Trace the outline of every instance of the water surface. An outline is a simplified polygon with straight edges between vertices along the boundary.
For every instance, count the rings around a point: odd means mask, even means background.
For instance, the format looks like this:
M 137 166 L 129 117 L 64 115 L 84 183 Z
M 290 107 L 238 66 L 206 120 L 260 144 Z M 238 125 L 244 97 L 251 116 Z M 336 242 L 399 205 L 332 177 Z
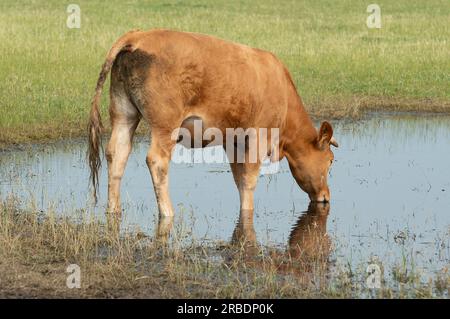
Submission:
M 333 122 L 335 136 L 341 147 L 334 149 L 335 160 L 328 180 L 332 196 L 326 227 L 334 248 L 331 258 L 340 263 L 368 263 L 375 257 L 384 264 L 410 263 L 426 275 L 449 267 L 450 253 L 450 117 L 417 115 L 384 115 L 356 121 Z M 51 207 L 60 212 L 70 213 L 79 208 L 91 207 L 88 186 L 88 170 L 85 159 L 86 145 L 77 140 L 50 145 L 38 145 L 22 150 L 0 152 L 0 197 L 5 198 L 13 194 L 26 203 L 33 202 L 37 210 L 47 210 Z M 177 216 L 176 225 L 198 240 L 230 240 L 238 217 L 239 198 L 228 164 L 171 164 L 170 170 L 170 191 Z M 289 171 L 287 163 L 284 159 L 277 174 L 260 176 L 255 195 L 255 217 L 254 224 L 257 240 L 266 245 L 285 247 L 291 230 L 307 209 L 309 201 L 307 195 L 299 189 Z M 123 227 L 137 227 L 145 232 L 153 234 L 157 221 L 156 203 L 150 176 L 145 161 L 149 142 L 144 137 L 135 141 L 122 184 L 122 202 L 125 209 Z M 103 164 L 100 181 L 100 201 L 96 211 L 102 216 L 106 201 L 106 163 Z

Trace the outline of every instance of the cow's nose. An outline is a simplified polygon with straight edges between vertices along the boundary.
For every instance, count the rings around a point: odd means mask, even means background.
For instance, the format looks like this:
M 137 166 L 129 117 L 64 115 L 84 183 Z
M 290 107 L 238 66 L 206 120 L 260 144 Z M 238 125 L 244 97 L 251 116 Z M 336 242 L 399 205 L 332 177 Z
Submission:
M 321 202 L 325 203 L 329 202 L 330 198 L 329 192 L 323 191 L 324 192 L 320 192 L 316 199 L 317 202 Z

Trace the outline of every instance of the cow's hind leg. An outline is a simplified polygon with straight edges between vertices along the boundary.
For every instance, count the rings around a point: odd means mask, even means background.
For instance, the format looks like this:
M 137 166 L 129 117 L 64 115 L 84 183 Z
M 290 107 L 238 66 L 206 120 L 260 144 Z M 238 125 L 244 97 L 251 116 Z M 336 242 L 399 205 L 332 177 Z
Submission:
M 108 217 L 114 217 L 113 220 L 119 220 L 121 215 L 120 190 L 120 184 L 131 149 L 133 136 L 141 118 L 140 114 L 133 104 L 129 100 L 125 94 L 119 94 L 111 94 L 110 114 L 112 130 L 111 137 L 106 150 L 106 156 L 108 164 Z
M 151 145 L 147 155 L 146 161 L 151 175 L 157 202 L 159 211 L 159 217 L 162 218 L 174 216 L 173 208 L 169 194 L 169 188 L 168 173 L 172 150 L 175 145 L 175 141 L 171 140 L 171 135 L 162 134 L 156 130 L 152 130 Z

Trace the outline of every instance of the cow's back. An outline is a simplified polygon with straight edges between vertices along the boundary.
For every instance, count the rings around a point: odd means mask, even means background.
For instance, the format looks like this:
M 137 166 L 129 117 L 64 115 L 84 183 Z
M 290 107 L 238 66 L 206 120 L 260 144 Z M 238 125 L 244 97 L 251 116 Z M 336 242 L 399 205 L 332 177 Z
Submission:
M 204 118 L 207 125 L 220 128 L 233 127 L 280 127 L 286 115 L 288 103 L 288 99 L 292 84 L 287 76 L 285 67 L 272 53 L 201 34 L 163 30 L 153 30 L 143 33 L 136 45 L 138 49 L 142 50 L 153 57 L 154 62 L 151 67 L 148 83 L 149 94 L 154 97 L 153 102 L 158 101 L 163 104 L 165 108 L 172 108 L 183 117 L 194 114 Z M 154 109 L 159 105 L 152 105 Z

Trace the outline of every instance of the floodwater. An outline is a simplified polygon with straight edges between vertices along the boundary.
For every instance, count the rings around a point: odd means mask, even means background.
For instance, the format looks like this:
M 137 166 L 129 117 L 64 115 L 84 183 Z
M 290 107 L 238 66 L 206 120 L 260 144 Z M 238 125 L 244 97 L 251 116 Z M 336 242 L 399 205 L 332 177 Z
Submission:
M 384 114 L 353 121 L 337 121 L 333 123 L 335 135 L 340 147 L 334 150 L 335 158 L 329 179 L 332 200 L 322 221 L 333 247 L 332 257 L 337 263 L 367 265 L 375 259 L 386 265 L 407 264 L 426 275 L 441 271 L 450 264 L 450 117 L 415 114 L 410 115 Z M 86 144 L 77 140 L 51 145 L 37 145 L 25 150 L 13 150 L 0 153 L 0 197 L 4 199 L 13 194 L 26 203 L 32 202 L 37 209 L 46 211 L 50 207 L 67 214 L 81 208 L 92 207 L 88 185 L 89 174 L 85 159 Z M 239 198 L 228 164 L 172 164 L 170 170 L 170 192 L 177 215 L 174 228 L 183 228 L 185 233 L 199 241 L 230 240 L 239 215 Z M 291 231 L 308 216 L 308 197 L 296 184 L 284 159 L 277 174 L 261 175 L 255 194 L 255 209 L 254 228 L 258 242 L 282 248 L 287 245 Z M 156 203 L 150 176 L 145 161 L 149 141 L 142 138 L 135 141 L 122 183 L 123 228 L 133 227 L 150 234 L 154 234 L 157 223 Z M 99 216 L 103 213 L 106 201 L 106 162 L 103 163 L 100 184 L 100 202 L 96 209 Z

